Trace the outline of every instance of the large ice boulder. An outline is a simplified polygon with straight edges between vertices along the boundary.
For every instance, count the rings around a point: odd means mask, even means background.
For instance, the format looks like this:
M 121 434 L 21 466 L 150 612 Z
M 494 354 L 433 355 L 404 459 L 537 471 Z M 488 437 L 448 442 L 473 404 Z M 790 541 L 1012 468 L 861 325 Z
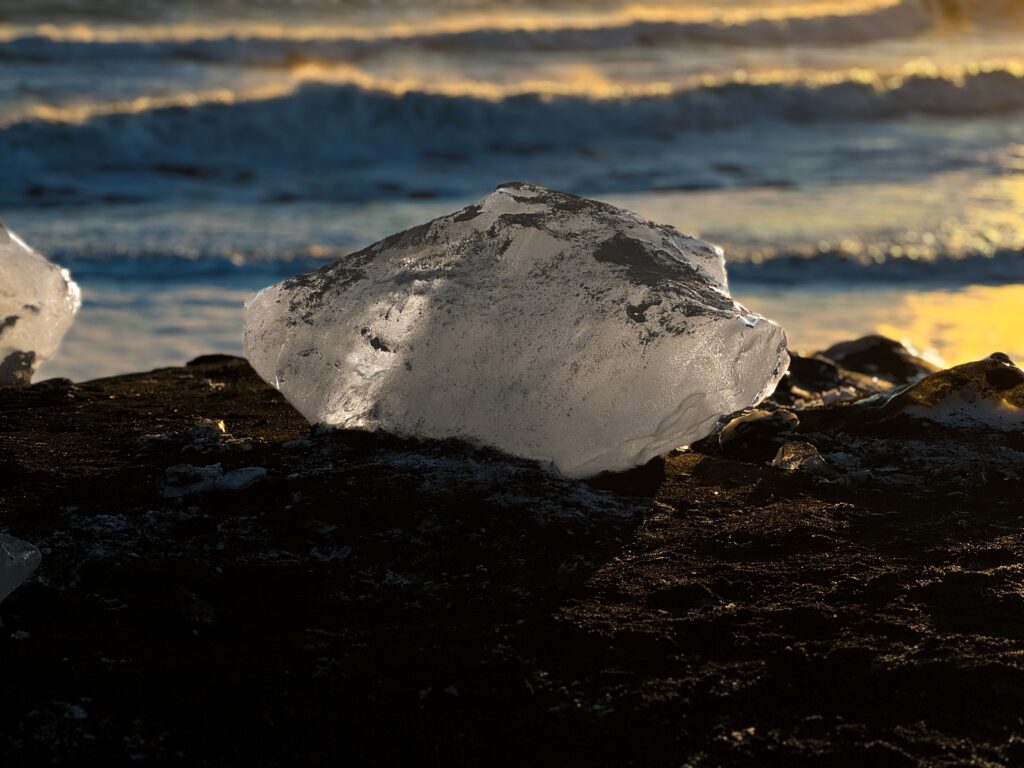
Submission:
M 477 205 L 395 235 L 320 270 L 295 277 L 261 291 L 247 306 L 246 353 L 254 369 L 312 422 L 347 428 L 369 428 L 428 438 L 463 438 L 533 459 L 550 461 L 566 476 L 579 477 L 627 469 L 707 435 L 720 417 L 756 403 L 771 393 L 788 365 L 784 330 L 735 303 L 729 295 L 722 251 L 701 241 L 606 204 L 525 184 L 503 184 Z
M 80 308 L 81 298 L 78 286 L 71 280 L 67 271 L 56 266 L 34 251 L 0 223 L 0 385 L 28 384 L 35 369 L 54 353 Z

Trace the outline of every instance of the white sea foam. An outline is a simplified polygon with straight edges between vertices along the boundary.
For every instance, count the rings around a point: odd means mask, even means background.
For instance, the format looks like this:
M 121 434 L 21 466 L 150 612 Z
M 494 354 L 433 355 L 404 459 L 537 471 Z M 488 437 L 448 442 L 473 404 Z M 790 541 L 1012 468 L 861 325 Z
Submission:
M 494 99 L 415 92 L 398 93 L 355 85 L 312 84 L 275 98 L 246 101 L 219 101 L 95 116 L 77 124 L 34 119 L 0 129 L 0 154 L 6 161 L 0 183 L 0 204 L 65 203 L 171 196 L 179 186 L 219 186 L 241 197 L 267 195 L 265 184 L 288 174 L 306 174 L 293 191 L 286 183 L 279 195 L 341 199 L 374 196 L 411 171 L 435 169 L 451 183 L 453 166 L 478 167 L 485 160 L 498 174 L 504 161 L 515 167 L 529 156 L 550 156 L 563 168 L 576 163 L 590 174 L 601 168 L 589 156 L 594 147 L 627 155 L 648 146 L 647 152 L 663 152 L 672 140 L 693 134 L 696 142 L 713 129 L 844 121 L 875 122 L 916 115 L 952 117 L 997 115 L 1024 109 L 1024 70 L 1014 66 L 989 66 L 946 74 L 910 74 L 896 78 L 860 77 L 824 81 L 734 82 L 658 95 L 608 97 L 523 95 Z M 640 184 L 660 184 L 638 164 L 630 171 Z M 449 194 L 465 194 L 473 186 L 444 190 Z

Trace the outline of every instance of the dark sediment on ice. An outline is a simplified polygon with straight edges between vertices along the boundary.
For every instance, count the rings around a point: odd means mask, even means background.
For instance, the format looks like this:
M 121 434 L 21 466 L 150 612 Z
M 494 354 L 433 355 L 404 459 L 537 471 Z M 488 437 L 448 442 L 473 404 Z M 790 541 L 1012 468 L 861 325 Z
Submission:
M 1024 763 L 1020 692 L 1024 686 L 1024 436 L 1008 415 L 1023 393 L 1017 369 L 999 357 L 931 376 L 902 392 L 861 346 L 851 371 L 824 357 L 799 357 L 774 398 L 725 433 L 631 473 L 581 483 L 555 479 L 536 465 L 457 443 L 423 443 L 370 434 L 314 431 L 240 360 L 215 356 L 178 368 L 75 385 L 57 380 L 0 392 L 0 529 L 37 544 L 45 555 L 37 574 L 0 605 L 0 760 L 1 764 L 255 766 L 396 764 L 481 765 L 1011 765 Z M 899 382 L 917 380 L 900 358 Z

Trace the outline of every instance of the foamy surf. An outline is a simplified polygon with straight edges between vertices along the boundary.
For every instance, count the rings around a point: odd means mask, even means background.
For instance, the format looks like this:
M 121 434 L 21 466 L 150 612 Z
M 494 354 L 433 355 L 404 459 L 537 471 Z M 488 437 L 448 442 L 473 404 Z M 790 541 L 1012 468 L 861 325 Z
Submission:
M 257 23 L 220 25 L 214 21 L 151 26 L 27 25 L 0 27 L 0 62 L 65 62 L 172 59 L 268 66 L 291 66 L 297 61 L 353 61 L 399 49 L 440 50 L 451 53 L 477 53 L 485 51 L 587 52 L 627 47 L 647 48 L 685 44 L 714 44 L 746 47 L 800 45 L 852 45 L 919 35 L 953 21 L 991 24 L 1021 21 L 1024 11 L 1019 0 L 871 0 L 851 3 L 817 3 L 716 10 L 635 5 L 609 13 L 509 15 L 493 14 L 409 24 L 386 24 L 375 27 L 322 24 L 315 26 Z
M 53 25 L 0 32 L 0 61 L 48 61 L 148 59 L 178 59 L 286 66 L 297 60 L 350 60 L 399 48 L 441 49 L 449 52 L 512 51 L 593 51 L 632 46 L 651 47 L 695 42 L 747 46 L 856 44 L 919 34 L 934 26 L 944 16 L 927 0 L 886 0 L 852 4 L 822 4 L 784 9 L 765 8 L 743 12 L 696 13 L 638 6 L 604 16 L 512 17 L 504 20 L 485 17 L 469 23 L 442 22 L 417 26 L 387 26 L 377 29 L 338 28 L 332 31 L 295 27 L 256 25 L 238 32 L 194 26 L 114 29 L 62 28 Z
M 733 132 L 759 132 L 770 143 L 773 124 L 807 126 L 823 123 L 877 123 L 918 116 L 956 119 L 1003 116 L 1024 109 L 1024 68 L 1016 64 L 993 64 L 949 72 L 909 72 L 889 77 L 853 72 L 844 77 L 765 81 L 745 79 L 659 94 L 554 95 L 540 92 L 452 95 L 387 87 L 387 83 L 351 84 L 310 83 L 251 97 L 230 92 L 115 105 L 50 110 L 0 129 L 0 154 L 6 161 L 0 184 L 0 204 L 150 200 L 198 188 L 219 189 L 234 197 L 253 200 L 319 198 L 352 199 L 469 194 L 479 183 L 475 169 L 486 159 L 495 174 L 516 176 L 515 168 L 532 162 L 564 169 L 563 186 L 602 190 L 802 183 L 783 167 L 784 176 L 721 173 L 697 163 L 690 150 L 718 141 L 729 143 Z M 662 159 L 647 171 L 637 162 L 628 177 L 618 171 L 621 162 L 641 151 Z M 920 155 L 925 168 L 934 166 L 924 153 L 935 132 L 925 127 L 922 145 L 907 145 L 908 157 Z M 315 177 L 301 184 L 298 178 L 315 170 Z

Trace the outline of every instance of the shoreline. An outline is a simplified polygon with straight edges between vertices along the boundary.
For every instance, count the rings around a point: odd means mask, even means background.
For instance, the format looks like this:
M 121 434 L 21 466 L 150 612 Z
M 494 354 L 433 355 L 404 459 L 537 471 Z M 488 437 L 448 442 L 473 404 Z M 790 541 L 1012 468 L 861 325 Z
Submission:
M 813 284 L 791 287 L 730 280 L 735 300 L 780 323 L 789 333 L 793 347 L 806 355 L 848 338 L 850 328 L 900 339 L 950 365 L 976 360 L 997 348 L 1018 362 L 1024 362 L 1024 342 L 1013 321 L 1016 308 L 1024 298 L 1024 288 L 1018 285 L 990 286 L 980 284 L 888 287 L 875 284 Z M 126 364 L 137 370 L 171 366 L 205 353 L 242 355 L 240 308 L 246 299 L 268 284 L 268 279 L 253 277 L 250 287 L 219 288 L 211 283 L 147 283 L 131 290 L 121 284 L 82 282 L 86 303 L 57 354 L 38 371 L 35 378 L 69 378 L 81 382 L 94 378 L 127 375 Z M 128 324 L 136 330 L 131 336 L 124 337 L 108 359 L 97 352 L 109 347 L 110 333 Z M 173 312 L 178 303 L 187 303 L 191 314 L 185 323 Z M 150 315 L 141 318 L 137 306 L 145 298 Z

